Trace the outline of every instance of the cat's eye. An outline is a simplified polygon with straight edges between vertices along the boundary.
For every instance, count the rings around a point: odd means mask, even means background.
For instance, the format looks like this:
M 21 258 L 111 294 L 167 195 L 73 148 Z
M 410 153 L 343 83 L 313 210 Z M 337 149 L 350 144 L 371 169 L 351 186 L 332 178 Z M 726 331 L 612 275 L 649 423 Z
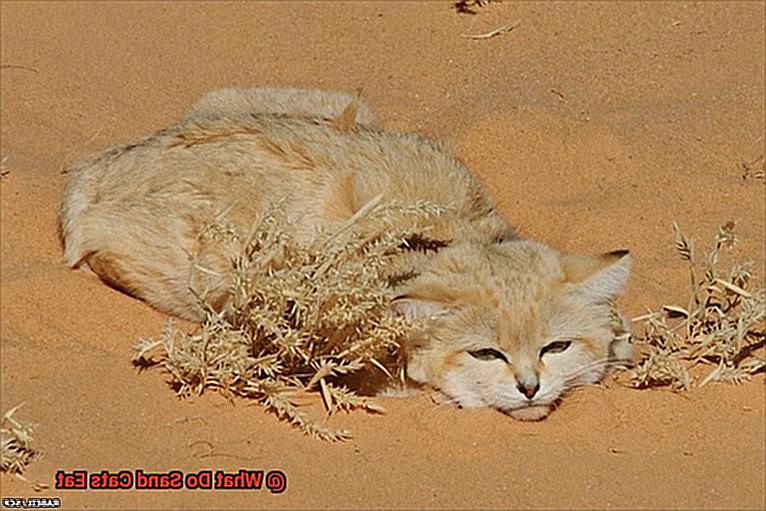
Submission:
M 555 341 L 550 343 L 543 347 L 540 351 L 540 357 L 546 354 L 551 354 L 560 353 L 566 350 L 571 346 L 572 342 L 570 341 Z
M 508 361 L 505 355 L 501 352 L 495 349 L 491 348 L 483 348 L 485 349 L 474 350 L 468 352 L 471 356 L 479 360 L 486 361 L 499 359 L 507 363 Z

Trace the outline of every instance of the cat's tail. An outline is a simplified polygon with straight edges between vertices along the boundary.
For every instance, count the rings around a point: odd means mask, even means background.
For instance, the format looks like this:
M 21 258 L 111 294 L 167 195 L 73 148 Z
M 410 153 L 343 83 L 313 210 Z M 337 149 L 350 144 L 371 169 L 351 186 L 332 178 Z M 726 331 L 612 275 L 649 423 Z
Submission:
M 288 88 L 258 88 L 250 89 L 226 88 L 207 93 L 193 105 L 187 114 L 186 121 L 213 116 L 238 116 L 251 113 L 269 113 L 332 119 L 342 116 L 348 105 L 355 101 L 355 115 L 353 121 L 360 125 L 374 127 L 377 123 L 370 108 L 357 97 L 346 92 Z

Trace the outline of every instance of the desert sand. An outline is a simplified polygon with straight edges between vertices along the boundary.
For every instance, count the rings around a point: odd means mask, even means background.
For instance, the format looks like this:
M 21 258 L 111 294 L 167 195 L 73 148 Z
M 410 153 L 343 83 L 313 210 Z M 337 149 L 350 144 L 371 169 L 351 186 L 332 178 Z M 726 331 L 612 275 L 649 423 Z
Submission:
M 475 15 L 459 14 L 447 2 L 271 3 L 2 3 L 2 411 L 25 402 L 17 417 L 37 423 L 34 445 L 45 454 L 25 472 L 30 480 L 51 485 L 37 494 L 27 482 L 2 475 L 2 497 L 57 496 L 65 508 L 405 507 L 410 508 L 764 508 L 764 374 L 743 385 L 714 384 L 684 395 L 662 390 L 639 391 L 612 384 L 577 390 L 544 422 L 523 424 L 492 410 L 463 410 L 436 406 L 427 396 L 382 400 L 386 415 L 355 413 L 331 418 L 332 424 L 352 429 L 354 440 L 332 444 L 309 438 L 254 405 L 209 393 L 192 400 L 178 400 L 158 369 L 139 373 L 131 364 L 131 348 L 139 338 L 156 336 L 166 318 L 140 302 L 110 288 L 91 275 L 64 267 L 57 232 L 57 207 L 68 178 L 63 171 L 79 157 L 173 124 L 204 92 L 223 87 L 286 86 L 354 91 L 359 87 L 386 129 L 414 131 L 443 140 L 482 180 L 504 214 L 524 237 L 535 238 L 565 252 L 595 253 L 627 247 L 636 258 L 630 288 L 620 303 L 629 317 L 686 297 L 687 274 L 673 247 L 672 221 L 705 243 L 722 223 L 736 219 L 740 257 L 759 261 L 763 273 L 766 220 L 764 179 L 745 179 L 743 162 L 764 169 L 764 3 L 505 3 L 482 6 Z M 52 487 L 57 470 L 235 471 L 241 468 L 284 471 L 287 491 L 64 491 Z M 516 28 L 492 38 L 470 39 L 463 35 L 485 33 L 509 23 Z

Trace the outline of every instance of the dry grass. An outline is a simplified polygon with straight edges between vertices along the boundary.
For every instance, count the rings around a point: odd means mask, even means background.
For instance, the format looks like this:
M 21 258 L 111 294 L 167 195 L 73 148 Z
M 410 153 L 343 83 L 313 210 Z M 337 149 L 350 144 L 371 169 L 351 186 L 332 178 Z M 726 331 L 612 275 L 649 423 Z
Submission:
M 519 23 L 509 23 L 488 32 L 480 34 L 462 34 L 462 37 L 469 39 L 478 40 L 483 40 L 490 39 L 497 36 L 509 33 L 510 32 L 519 26 Z
M 689 302 L 684 305 L 665 305 L 660 309 L 634 319 L 643 323 L 643 334 L 634 341 L 647 349 L 646 357 L 629 373 L 631 383 L 638 388 L 668 386 L 677 390 L 686 390 L 715 381 L 742 382 L 766 367 L 766 354 L 764 356 L 766 307 L 763 289 L 755 289 L 754 263 L 730 264 L 727 270 L 720 269 L 722 256 L 735 245 L 734 223 L 730 222 L 720 227 L 714 238 L 712 248 L 700 258 L 693 239 L 687 237 L 675 223 L 677 253 L 688 264 L 690 284 Z M 711 368 L 695 378 L 697 365 Z
M 394 313 L 390 304 L 395 295 L 389 283 L 395 276 L 388 272 L 393 262 L 408 252 L 407 240 L 424 235 L 424 229 L 394 230 L 391 220 L 401 215 L 425 220 L 441 211 L 424 203 L 410 208 L 393 205 L 379 206 L 375 200 L 338 229 L 320 231 L 309 243 L 301 244 L 286 235 L 285 220 L 275 211 L 260 219 L 246 237 L 240 254 L 232 262 L 234 277 L 231 302 L 224 312 L 217 312 L 205 304 L 204 293 L 199 293 L 201 303 L 207 308 L 207 318 L 197 331 L 188 334 L 170 322 L 157 340 L 141 340 L 134 350 L 137 363 L 155 354 L 179 395 L 200 394 L 207 389 L 214 389 L 229 397 L 238 396 L 253 399 L 305 432 L 326 440 L 342 440 L 351 436 L 348 431 L 333 428 L 309 415 L 296 401 L 308 392 L 319 392 L 328 414 L 356 409 L 382 411 L 378 405 L 337 382 L 337 377 L 364 370 L 382 371 L 391 378 L 402 375 L 400 340 L 412 334 L 415 325 Z M 236 238 L 240 235 L 222 221 L 210 228 L 210 236 Z
M 7 161 L 9 157 L 8 156 L 4 156 L 0 161 L 0 182 L 5 180 L 10 173 L 10 171 L 6 169 L 6 161 Z
M 454 7 L 457 12 L 463 14 L 477 14 L 479 8 L 483 7 L 494 1 L 492 0 L 459 0 L 454 2 Z
M 751 161 L 743 161 L 738 164 L 741 171 L 742 178 L 745 180 L 762 180 L 766 179 L 766 173 L 764 169 L 764 156 L 763 154 Z
M 18 476 L 25 480 L 23 474 L 28 464 L 42 457 L 41 453 L 32 448 L 33 437 L 31 435 L 35 425 L 21 421 L 15 417 L 15 414 L 22 405 L 18 405 L 5 413 L 3 417 L 0 437 L 2 444 L 2 463 L 0 467 L 2 472 Z

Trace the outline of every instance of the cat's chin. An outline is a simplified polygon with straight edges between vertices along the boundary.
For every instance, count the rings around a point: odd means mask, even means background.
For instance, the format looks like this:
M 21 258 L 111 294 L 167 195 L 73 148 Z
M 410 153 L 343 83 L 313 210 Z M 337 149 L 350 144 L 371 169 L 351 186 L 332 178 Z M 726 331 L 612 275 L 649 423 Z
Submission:
M 542 420 L 548 416 L 552 409 L 550 405 L 535 405 L 506 411 L 506 413 L 516 420 L 525 421 L 538 421 Z

